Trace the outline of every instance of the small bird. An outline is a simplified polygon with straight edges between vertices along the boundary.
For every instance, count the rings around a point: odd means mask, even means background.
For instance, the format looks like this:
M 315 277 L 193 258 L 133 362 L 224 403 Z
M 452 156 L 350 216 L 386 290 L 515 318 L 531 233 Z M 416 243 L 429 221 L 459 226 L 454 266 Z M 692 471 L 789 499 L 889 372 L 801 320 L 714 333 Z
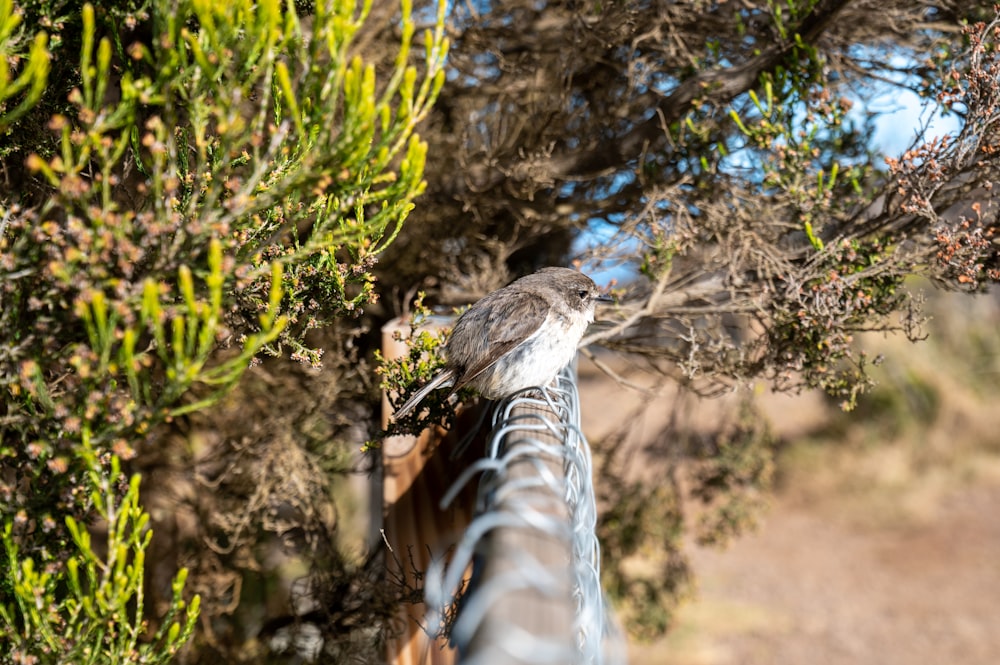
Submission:
M 504 287 L 490 293 L 475 303 L 457 319 L 445 348 L 446 366 L 398 408 L 391 419 L 397 420 L 412 411 L 426 396 L 436 389 L 450 387 L 449 396 L 464 387 L 472 387 L 487 399 L 500 399 L 525 388 L 546 386 L 572 360 L 588 325 L 594 321 L 596 302 L 611 302 L 588 276 L 568 268 L 548 267 L 521 278 Z

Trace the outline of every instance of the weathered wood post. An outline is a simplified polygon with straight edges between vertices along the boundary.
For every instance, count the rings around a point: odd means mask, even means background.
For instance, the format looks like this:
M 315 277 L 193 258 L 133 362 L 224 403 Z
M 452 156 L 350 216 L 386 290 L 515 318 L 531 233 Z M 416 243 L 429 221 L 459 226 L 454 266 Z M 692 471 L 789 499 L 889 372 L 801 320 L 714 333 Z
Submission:
M 422 574 L 430 564 L 432 555 L 440 556 L 461 534 L 471 519 L 473 500 L 456 501 L 447 511 L 440 508 L 440 500 L 465 463 L 451 458 L 456 436 L 438 427 L 426 428 L 419 436 L 393 436 L 385 441 L 382 451 L 382 477 L 380 503 L 383 507 L 380 533 L 374 535 L 386 550 L 387 574 L 391 580 L 404 580 L 408 588 L 422 588 Z M 448 665 L 455 662 L 455 651 L 439 640 L 432 640 L 425 630 L 426 608 L 422 602 L 408 602 L 401 605 L 393 627 L 395 635 L 387 644 L 387 661 L 396 665 Z M 395 338 L 397 333 L 408 335 L 410 330 L 408 320 L 395 319 L 382 328 L 382 345 L 385 358 L 397 358 L 408 352 L 405 344 Z M 450 325 L 452 320 L 434 318 L 426 324 L 433 330 Z M 383 426 L 387 426 L 390 413 L 388 399 L 383 396 Z

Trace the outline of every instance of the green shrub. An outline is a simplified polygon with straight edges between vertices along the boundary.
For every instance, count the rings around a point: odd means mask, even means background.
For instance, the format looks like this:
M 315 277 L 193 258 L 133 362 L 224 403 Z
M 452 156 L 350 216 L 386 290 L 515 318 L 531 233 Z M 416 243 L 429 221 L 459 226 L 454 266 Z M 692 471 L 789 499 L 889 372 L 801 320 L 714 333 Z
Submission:
M 146 528 L 150 517 L 139 505 L 139 475 L 133 475 L 121 500 L 116 497 L 116 485 L 124 481 L 118 458 L 109 455 L 103 464 L 86 444 L 80 453 L 88 469 L 86 485 L 98 516 L 105 522 L 107 541 L 99 547 L 92 543 L 87 527 L 69 516 L 65 520 L 76 550 L 58 564 L 20 557 L 13 533 L 25 529 L 29 519 L 24 518 L 5 523 L 3 536 L 12 605 L 0 605 L 0 616 L 7 630 L 4 646 L 15 663 L 166 663 L 192 635 L 201 599 L 196 595 L 188 605 L 181 596 L 187 573 L 183 568 L 174 579 L 172 604 L 155 633 L 149 636 L 144 613 L 143 576 L 145 552 L 153 533 Z
M 165 422 L 216 403 L 264 353 L 317 365 L 322 351 L 307 344 L 306 333 L 340 318 L 356 316 L 376 298 L 371 269 L 379 253 L 392 242 L 421 191 L 426 146 L 413 131 L 439 93 L 447 49 L 441 4 L 434 27 L 423 35 L 424 68 L 409 65 L 416 33 L 409 0 L 402 0 L 398 53 L 383 78 L 352 49 L 372 4 L 330 0 L 307 7 L 270 0 L 154 0 L 93 5 L 29 0 L 20 6 L 0 0 L 0 169 L 18 176 L 0 182 L 0 429 L 0 515 L 5 525 L 11 569 L 53 597 L 43 604 L 66 608 L 74 597 L 67 567 L 101 564 L 87 553 L 83 525 L 110 506 L 124 506 L 132 515 L 115 542 L 132 552 L 132 575 L 141 580 L 143 536 L 137 490 L 117 477 L 119 463 L 143 454 L 143 443 Z M 13 588 L 0 588 L 5 640 L 41 649 L 32 657 L 60 658 L 52 642 L 32 638 L 51 617 L 25 616 L 24 587 L 15 580 Z M 129 621 L 143 624 L 141 602 Z M 81 588 L 85 597 L 101 588 L 89 582 Z M 126 629 L 106 624 L 105 629 L 121 637 Z M 100 640 L 89 646 L 96 663 Z

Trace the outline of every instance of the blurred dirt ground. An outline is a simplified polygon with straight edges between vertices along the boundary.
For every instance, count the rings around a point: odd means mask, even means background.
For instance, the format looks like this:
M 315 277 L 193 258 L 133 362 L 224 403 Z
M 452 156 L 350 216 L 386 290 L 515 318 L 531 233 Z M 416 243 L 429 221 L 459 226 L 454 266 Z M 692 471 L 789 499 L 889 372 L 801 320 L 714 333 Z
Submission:
M 683 605 L 670 635 L 655 643 L 630 645 L 630 662 L 634 665 L 990 665 L 1000 662 L 1000 408 L 996 406 L 994 377 L 978 384 L 968 380 L 969 371 L 929 341 L 915 347 L 890 339 L 883 343 L 889 355 L 878 392 L 852 414 L 839 414 L 815 395 L 790 396 L 759 395 L 775 433 L 782 442 L 776 491 L 756 531 L 738 537 L 724 550 L 691 545 L 688 551 L 698 587 L 695 597 Z M 598 377 L 592 365 L 580 363 L 583 423 L 592 441 L 608 432 L 615 418 L 627 417 L 637 436 L 651 435 L 666 424 L 665 398 L 650 399 L 645 410 L 632 411 L 644 399 Z M 1000 353 L 980 359 L 981 370 L 994 374 Z M 703 417 L 711 417 L 719 408 L 702 405 Z
M 980 477 L 937 497 L 934 510 L 897 526 L 868 524 L 863 520 L 835 518 L 837 504 L 803 505 L 792 493 L 780 493 L 757 532 L 739 538 L 726 550 L 692 548 L 691 559 L 699 584 L 698 597 L 681 608 L 678 624 L 663 642 L 632 646 L 631 662 L 641 665 L 733 665 L 737 664 L 886 665 L 994 665 L 1000 650 L 1000 480 Z

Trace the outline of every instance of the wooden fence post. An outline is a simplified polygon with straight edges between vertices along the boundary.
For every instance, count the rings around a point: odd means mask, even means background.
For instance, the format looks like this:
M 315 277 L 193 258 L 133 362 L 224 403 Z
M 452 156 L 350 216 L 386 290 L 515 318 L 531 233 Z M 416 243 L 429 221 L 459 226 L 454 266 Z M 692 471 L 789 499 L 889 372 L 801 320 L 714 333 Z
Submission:
M 378 537 L 386 549 L 386 572 L 391 581 L 403 580 L 408 588 L 422 588 L 423 575 L 434 556 L 440 556 L 459 538 L 471 519 L 474 497 L 470 494 L 463 495 L 446 510 L 439 508 L 441 498 L 467 462 L 451 458 L 455 442 L 462 435 L 472 413 L 466 413 L 450 433 L 438 427 L 427 428 L 418 436 L 393 436 L 384 441 L 382 452 L 382 525 Z M 456 652 L 441 640 L 433 640 L 426 630 L 426 606 L 412 598 L 400 606 L 387 647 L 387 662 L 397 665 L 449 665 L 455 662 Z M 382 328 L 382 348 L 386 358 L 396 358 L 408 352 L 405 344 L 394 337 L 410 334 L 409 321 L 397 318 Z M 451 325 L 452 319 L 434 318 L 427 324 L 432 330 Z M 390 413 L 388 399 L 383 395 L 383 426 L 387 426 Z M 482 447 L 470 446 L 476 452 Z

